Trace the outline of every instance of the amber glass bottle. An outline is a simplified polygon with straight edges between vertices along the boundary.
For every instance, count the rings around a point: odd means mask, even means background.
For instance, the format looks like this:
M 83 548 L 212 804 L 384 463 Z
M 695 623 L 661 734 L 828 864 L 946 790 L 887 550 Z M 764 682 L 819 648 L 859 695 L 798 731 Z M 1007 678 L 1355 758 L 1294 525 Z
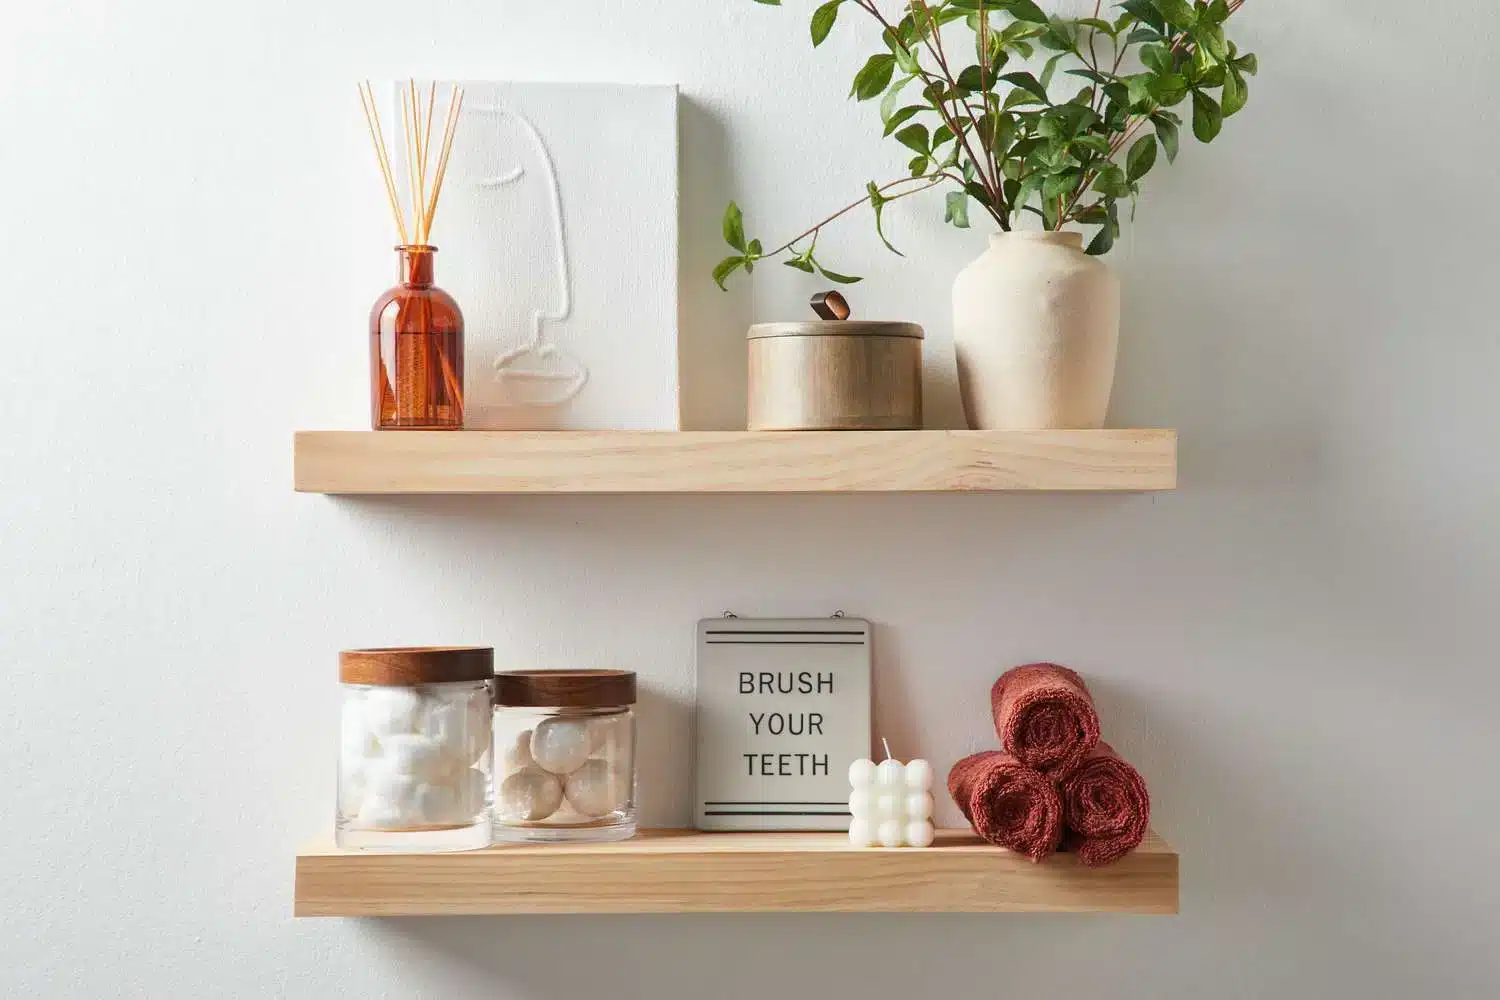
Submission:
M 437 248 L 429 245 L 398 246 L 400 283 L 383 294 L 371 309 L 370 332 L 372 427 L 377 430 L 395 429 L 456 430 L 463 427 L 464 328 L 462 314 L 454 298 L 433 285 L 433 259 Z

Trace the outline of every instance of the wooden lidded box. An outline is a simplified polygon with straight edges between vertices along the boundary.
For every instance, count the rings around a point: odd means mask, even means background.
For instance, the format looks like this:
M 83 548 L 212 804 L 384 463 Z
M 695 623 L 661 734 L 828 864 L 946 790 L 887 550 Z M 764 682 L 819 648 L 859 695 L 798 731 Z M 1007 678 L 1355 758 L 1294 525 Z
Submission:
M 811 320 L 752 325 L 748 335 L 748 429 L 753 430 L 901 430 L 922 428 L 922 327 L 911 323 L 872 321 Z

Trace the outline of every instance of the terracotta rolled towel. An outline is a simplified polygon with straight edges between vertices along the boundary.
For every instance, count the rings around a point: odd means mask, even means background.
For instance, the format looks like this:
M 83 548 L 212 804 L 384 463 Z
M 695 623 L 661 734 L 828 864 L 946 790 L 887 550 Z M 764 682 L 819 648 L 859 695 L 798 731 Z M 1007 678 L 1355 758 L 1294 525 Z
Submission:
M 1071 771 L 1093 751 L 1100 739 L 1099 719 L 1090 694 L 1081 677 L 1070 669 L 1049 662 L 1017 667 L 1005 673 L 993 685 L 991 693 L 993 720 L 1005 750 L 1019 761 L 1043 773 L 1056 776 Z
M 977 833 L 989 842 L 1027 856 L 1038 863 L 1057 850 L 1062 836 L 1062 806 L 1058 791 L 1051 780 L 1002 752 L 989 751 L 970 756 L 955 764 L 948 777 L 948 790 Z
M 1094 867 L 1110 864 L 1140 845 L 1148 829 L 1150 813 L 1149 794 L 1145 782 L 1137 770 L 1117 754 L 1109 744 L 1101 742 L 1088 759 L 1062 779 L 1060 785 L 1065 827 L 1064 848 L 1077 853 L 1084 865 Z

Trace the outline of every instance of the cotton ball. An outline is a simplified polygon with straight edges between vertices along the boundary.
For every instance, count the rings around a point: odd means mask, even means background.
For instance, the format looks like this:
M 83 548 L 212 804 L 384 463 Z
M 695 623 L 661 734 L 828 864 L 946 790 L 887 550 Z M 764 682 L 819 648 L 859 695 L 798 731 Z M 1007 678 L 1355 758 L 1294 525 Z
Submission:
M 344 701 L 341 712 L 341 759 L 347 762 L 374 756 L 379 753 L 379 747 L 369 726 L 366 715 L 367 710 L 363 698 L 350 698 Z
M 623 807 L 628 796 L 628 779 L 623 771 L 600 759 L 590 759 L 565 779 L 565 794 L 570 805 L 581 814 L 590 818 L 597 818 Z
M 422 719 L 424 707 L 423 698 L 412 688 L 379 686 L 370 688 L 366 693 L 364 701 L 367 724 L 376 739 L 383 743 L 386 737 L 393 734 L 414 733 Z
M 345 756 L 340 762 L 338 790 L 340 815 L 344 817 L 353 817 L 358 815 L 365 796 L 366 786 L 366 764 L 363 758 Z
M 430 825 L 466 823 L 470 817 L 463 816 L 458 797 L 453 787 L 445 784 L 419 783 L 414 790 L 412 797 L 412 815 L 417 824 Z
M 874 847 L 878 843 L 875 831 L 871 824 L 864 819 L 856 818 L 851 823 L 849 831 L 849 838 L 852 845 L 861 848 Z
M 933 825 L 925 820 L 914 820 L 907 824 L 905 830 L 905 839 L 908 846 L 919 848 L 929 847 L 935 839 L 935 831 Z
M 874 762 L 866 758 L 856 759 L 850 766 L 848 774 L 850 785 L 855 788 L 866 788 L 874 784 L 875 768 Z
M 934 802 L 931 794 L 924 792 L 912 792 L 905 797 L 904 808 L 905 817 L 910 821 L 924 820 L 932 814 Z
M 880 823 L 877 830 L 877 837 L 881 845 L 888 848 L 902 847 L 904 842 L 905 826 L 901 821 L 894 819 L 887 819 Z
M 441 781 L 454 771 L 457 760 L 446 753 L 447 747 L 437 740 L 425 735 L 411 734 L 396 734 L 386 737 L 382 743 L 383 762 L 394 771 L 414 777 L 421 781 Z
M 895 790 L 904 787 L 904 767 L 901 762 L 893 759 L 886 759 L 879 764 L 875 770 L 876 785 L 883 789 Z
M 550 817 L 562 802 L 563 794 L 562 784 L 556 776 L 533 765 L 506 776 L 499 789 L 497 808 L 502 819 L 513 821 L 538 821 Z
M 356 818 L 358 826 L 371 829 L 397 829 L 421 824 L 421 820 L 416 818 L 415 795 L 420 783 L 410 775 L 397 772 L 388 767 L 374 763 L 366 769 L 365 794 Z
M 868 819 L 873 815 L 874 805 L 870 791 L 866 788 L 857 787 L 851 791 L 849 799 L 849 806 L 851 814 L 855 817 L 861 819 Z
M 570 774 L 582 766 L 591 753 L 593 736 L 586 719 L 572 718 L 549 718 L 539 723 L 533 732 L 531 740 L 531 752 L 537 766 L 558 776 Z
M 476 707 L 477 699 L 466 696 L 456 697 L 437 697 L 428 699 L 420 730 L 443 743 L 447 753 L 466 767 L 478 762 L 489 747 L 491 731 L 489 715 Z
M 496 768 L 498 773 L 508 774 L 536 764 L 531 752 L 532 731 L 528 729 L 520 732 L 506 742 L 497 731 L 496 738 Z
M 905 766 L 905 782 L 908 789 L 914 792 L 924 792 L 930 789 L 933 783 L 933 770 L 931 765 L 928 761 L 921 759 L 909 761 Z
M 470 768 L 458 776 L 455 786 L 459 803 L 467 820 L 480 816 L 487 809 L 490 784 L 489 776 L 479 769 Z

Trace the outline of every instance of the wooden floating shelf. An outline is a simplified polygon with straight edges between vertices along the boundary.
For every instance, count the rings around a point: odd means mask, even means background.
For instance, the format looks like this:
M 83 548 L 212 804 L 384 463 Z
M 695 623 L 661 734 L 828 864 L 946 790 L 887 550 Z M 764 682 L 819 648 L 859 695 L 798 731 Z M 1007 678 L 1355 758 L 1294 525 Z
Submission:
M 297 856 L 294 907 L 296 916 L 394 916 L 559 913 L 798 912 L 1102 912 L 1174 914 L 1178 911 L 1178 854 L 1153 831 L 1138 850 L 1110 867 L 1087 870 L 1070 854 L 1058 854 L 1040 864 L 982 842 L 968 831 L 941 831 L 934 848 L 856 850 L 842 833 L 709 833 L 669 830 L 647 832 L 632 841 L 599 845 L 515 845 L 453 854 L 369 853 L 317 846 Z
M 1171 430 L 997 431 L 933 431 L 865 432 L 648 432 L 614 431 L 495 432 L 367 432 L 306 431 L 295 434 L 295 486 L 298 491 L 333 494 L 539 494 L 1090 491 L 1162 491 L 1176 487 L 1176 432 Z

